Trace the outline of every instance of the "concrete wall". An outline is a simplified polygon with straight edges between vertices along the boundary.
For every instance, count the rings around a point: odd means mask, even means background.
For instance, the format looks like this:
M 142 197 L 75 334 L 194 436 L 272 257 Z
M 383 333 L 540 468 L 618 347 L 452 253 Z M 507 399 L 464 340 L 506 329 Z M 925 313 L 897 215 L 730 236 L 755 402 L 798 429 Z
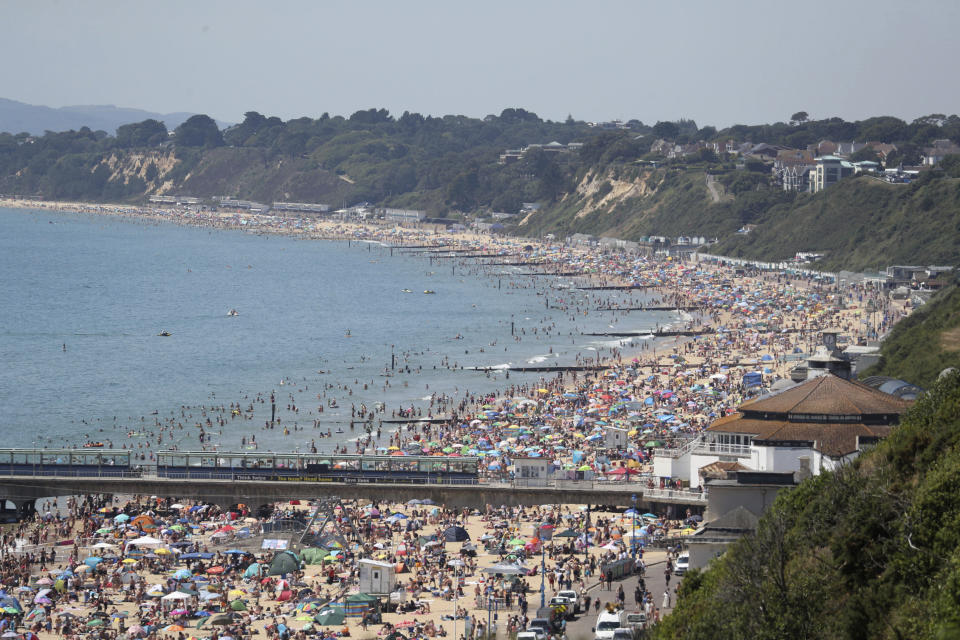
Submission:
M 140 494 L 200 500 L 222 506 L 244 503 L 254 508 L 264 504 L 295 499 L 309 500 L 334 495 L 346 499 L 364 498 L 374 501 L 406 502 L 411 499 L 429 498 L 438 504 L 483 509 L 487 504 L 507 506 L 567 503 L 575 504 L 631 506 L 635 494 L 639 508 L 649 510 L 661 504 L 696 505 L 699 499 L 694 496 L 672 498 L 658 496 L 655 503 L 644 498 L 644 487 L 637 483 L 603 485 L 590 483 L 580 490 L 565 483 L 562 489 L 550 487 L 517 487 L 507 484 L 449 485 L 422 485 L 204 480 L 174 480 L 150 478 L 67 478 L 43 477 L 1 477 L 0 482 L 0 497 L 20 502 L 61 495 L 98 494 Z
M 717 519 L 737 507 L 742 506 L 759 516 L 765 512 L 773 502 L 778 492 L 786 487 L 779 485 L 722 485 L 713 483 L 708 485 L 708 502 L 704 520 L 708 522 Z

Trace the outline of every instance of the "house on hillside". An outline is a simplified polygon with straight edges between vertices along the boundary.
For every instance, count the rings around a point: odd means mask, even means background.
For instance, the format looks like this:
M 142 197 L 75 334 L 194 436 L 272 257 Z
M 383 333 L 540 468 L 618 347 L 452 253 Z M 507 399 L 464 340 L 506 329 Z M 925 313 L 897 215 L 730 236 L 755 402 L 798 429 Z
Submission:
M 867 147 L 867 143 L 859 143 L 855 142 L 843 142 L 837 143 L 837 148 L 834 154 L 843 157 L 848 157 Z
M 809 191 L 809 172 L 815 168 L 815 161 L 814 154 L 811 150 L 789 149 L 781 149 L 777 154 L 772 170 L 776 179 L 781 185 L 784 191 Z
M 942 161 L 946 155 L 960 154 L 960 146 L 947 139 L 933 141 L 933 145 L 924 150 L 923 161 L 923 166 L 933 166 Z
M 817 158 L 814 168 L 809 177 L 809 191 L 812 193 L 817 193 L 837 183 L 842 179 L 850 176 L 854 174 L 854 166 L 847 161 L 839 157 L 830 155 Z

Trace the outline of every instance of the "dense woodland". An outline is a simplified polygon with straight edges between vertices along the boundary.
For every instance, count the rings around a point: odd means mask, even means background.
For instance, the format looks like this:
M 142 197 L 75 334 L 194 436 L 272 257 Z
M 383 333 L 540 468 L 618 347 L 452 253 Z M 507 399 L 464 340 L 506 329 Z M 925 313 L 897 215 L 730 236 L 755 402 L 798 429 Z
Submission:
M 287 120 L 248 111 L 241 123 L 221 131 L 210 117 L 197 114 L 169 133 L 157 119 L 121 126 L 114 135 L 88 129 L 32 135 L 0 133 L 0 193 L 101 202 L 143 202 L 147 195 L 158 193 L 212 197 L 221 195 L 266 202 L 285 200 L 328 203 L 338 207 L 360 202 L 425 210 L 434 217 L 482 216 L 489 212 L 517 213 L 525 202 L 540 202 L 538 213 L 517 218 L 506 231 L 523 235 L 582 232 L 636 240 L 652 235 L 693 235 L 719 238 L 718 251 L 763 259 L 784 259 L 799 251 L 826 251 L 825 268 L 868 268 L 894 262 L 951 262 L 960 229 L 957 163 L 946 163 L 914 185 L 871 184 L 856 178 L 818 195 L 786 193 L 772 185 L 769 163 L 704 150 L 671 160 L 650 152 L 655 140 L 666 139 L 679 144 L 729 140 L 804 148 L 819 141 L 874 141 L 897 144 L 887 163 L 916 163 L 923 148 L 939 138 L 960 142 L 960 117 L 934 114 L 909 122 L 885 116 L 850 123 L 838 118 L 811 120 L 800 111 L 787 122 L 756 126 L 738 125 L 721 130 L 686 120 L 645 125 L 635 119 L 612 130 L 568 118 L 565 122 L 544 121 L 532 112 L 511 108 L 482 119 L 459 116 L 430 117 L 407 112 L 396 118 L 383 109 L 362 110 L 351 115 Z M 498 164 L 502 151 L 553 142 L 582 142 L 582 149 L 557 154 L 531 147 L 517 163 Z M 705 181 L 708 174 L 723 197 L 712 198 Z M 758 225 L 750 236 L 737 236 L 736 231 L 745 225 Z M 866 149 L 856 159 L 869 159 L 873 151 Z

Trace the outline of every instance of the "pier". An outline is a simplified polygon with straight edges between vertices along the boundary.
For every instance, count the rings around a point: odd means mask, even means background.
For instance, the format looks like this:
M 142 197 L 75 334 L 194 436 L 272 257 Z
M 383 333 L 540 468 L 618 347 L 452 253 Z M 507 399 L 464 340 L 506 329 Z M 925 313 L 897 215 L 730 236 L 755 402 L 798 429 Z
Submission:
M 255 509 L 261 505 L 295 499 L 312 500 L 333 494 L 348 499 L 400 502 L 427 498 L 450 507 L 465 507 L 483 509 L 487 505 L 577 504 L 629 506 L 650 510 L 660 505 L 702 507 L 706 506 L 706 496 L 698 492 L 648 488 L 644 482 L 519 479 L 513 482 L 481 481 L 475 484 L 326 482 L 187 479 L 157 478 L 146 471 L 126 477 L 68 477 L 25 475 L 0 477 L 0 497 L 15 503 L 21 511 L 36 500 L 57 496 L 92 494 L 153 495 L 177 499 L 190 498 L 228 508 L 238 503 L 244 503 Z

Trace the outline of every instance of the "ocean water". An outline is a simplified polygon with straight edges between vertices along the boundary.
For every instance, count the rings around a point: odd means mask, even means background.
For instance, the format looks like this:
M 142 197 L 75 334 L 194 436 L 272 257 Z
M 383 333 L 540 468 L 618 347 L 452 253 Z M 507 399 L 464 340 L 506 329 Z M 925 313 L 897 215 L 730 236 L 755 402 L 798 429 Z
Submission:
M 572 364 L 577 357 L 594 357 L 625 341 L 584 337 L 581 332 L 650 330 L 677 321 L 676 314 L 591 311 L 605 304 L 641 304 L 643 295 L 575 291 L 571 279 L 518 276 L 519 269 L 402 255 L 376 244 L 323 241 L 182 226 L 106 216 L 0 209 L 0 426 L 6 447 L 75 446 L 92 440 L 119 447 L 200 449 L 198 423 L 214 420 L 204 431 L 207 444 L 232 449 L 254 437 L 261 449 L 290 451 L 316 445 L 320 450 L 360 435 L 350 431 L 351 405 L 386 403 L 386 419 L 397 407 L 419 407 L 426 416 L 432 393 L 455 397 L 536 381 L 537 374 L 504 373 L 505 365 Z M 232 403 L 255 408 L 247 419 L 226 417 L 226 425 L 216 424 L 222 413 L 203 409 Z M 275 393 L 279 424 L 268 430 L 270 392 Z M 494 374 L 463 368 L 501 366 Z

